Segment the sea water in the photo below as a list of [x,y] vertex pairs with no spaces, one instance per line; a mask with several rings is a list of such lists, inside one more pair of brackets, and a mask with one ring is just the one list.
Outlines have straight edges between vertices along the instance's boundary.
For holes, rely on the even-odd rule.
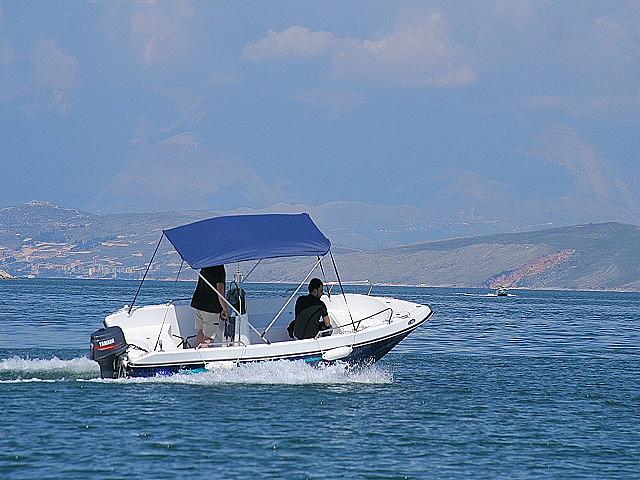
[[[100,478],[498,478],[640,478],[640,293],[547,292],[514,290],[511,297],[496,297],[484,290],[423,288],[375,287],[373,293],[431,305],[436,314],[378,363],[355,371],[339,363],[317,369],[300,362],[272,362],[169,377],[116,380],[100,380],[98,366],[87,358],[90,333],[100,327],[104,316],[130,302],[137,285],[133,282],[35,279],[0,282],[0,479],[49,478],[73,479]],[[192,283],[148,282],[136,304],[156,303],[191,295]],[[286,292],[287,286],[249,285],[248,298]]]

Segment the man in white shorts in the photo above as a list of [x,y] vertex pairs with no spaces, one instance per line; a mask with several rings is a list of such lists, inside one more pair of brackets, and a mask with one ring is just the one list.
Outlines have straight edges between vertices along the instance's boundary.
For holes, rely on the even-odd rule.
[[[197,333],[196,340],[197,345],[205,343],[220,343],[224,342],[224,326],[228,318],[227,313],[227,306],[225,302],[221,302],[219,297],[203,279],[199,277],[196,289],[191,302],[191,306],[197,310],[196,317],[196,329]],[[226,275],[224,265],[207,267],[200,270],[201,275],[219,292],[222,297],[225,297]]]

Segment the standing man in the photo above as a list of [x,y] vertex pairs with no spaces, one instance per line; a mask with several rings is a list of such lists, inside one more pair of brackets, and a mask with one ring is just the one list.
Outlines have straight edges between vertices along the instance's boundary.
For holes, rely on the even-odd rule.
[[199,276],[197,286],[192,298],[191,306],[197,310],[196,319],[196,329],[197,333],[196,340],[197,345],[210,342],[219,343],[224,342],[224,322],[228,319],[226,303],[220,301],[219,294],[224,298],[225,294],[226,276],[224,265],[202,268],[199,273],[215,288],[218,293],[214,292],[208,284]]

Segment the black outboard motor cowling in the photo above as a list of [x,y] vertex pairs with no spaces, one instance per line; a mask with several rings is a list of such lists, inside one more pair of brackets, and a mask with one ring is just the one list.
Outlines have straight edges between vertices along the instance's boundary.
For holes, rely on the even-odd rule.
[[126,352],[128,346],[126,342],[124,334],[121,328],[116,326],[99,329],[91,334],[91,338],[90,353],[91,359],[99,363],[102,378],[114,378],[116,366],[116,359],[121,355]]

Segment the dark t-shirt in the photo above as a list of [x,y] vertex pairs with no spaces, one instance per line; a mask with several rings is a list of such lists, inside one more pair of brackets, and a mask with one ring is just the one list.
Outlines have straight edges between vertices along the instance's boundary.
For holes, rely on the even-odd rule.
[[[191,306],[197,309],[212,313],[220,313],[222,309],[218,295],[199,277],[196,289],[192,297]],[[225,283],[226,279],[226,273],[223,265],[207,267],[200,270],[201,275],[215,288],[217,283]]]
[[295,315],[298,316],[300,312],[311,306],[322,306],[321,313],[321,318],[328,316],[327,308],[323,301],[311,294],[307,294],[309,295],[299,297],[296,302],[295,309]]

